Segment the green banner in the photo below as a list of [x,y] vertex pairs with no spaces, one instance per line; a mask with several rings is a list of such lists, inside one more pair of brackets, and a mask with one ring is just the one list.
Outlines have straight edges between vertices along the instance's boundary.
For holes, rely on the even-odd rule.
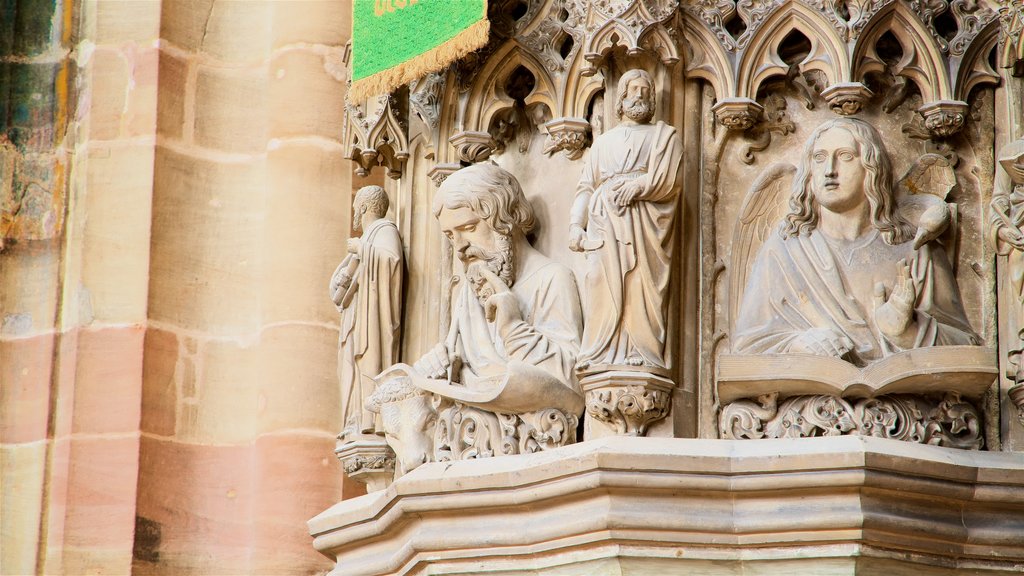
[[356,99],[390,92],[396,88],[428,73],[439,70],[461,57],[486,44],[489,25],[486,15],[486,0],[353,0],[352,81],[351,98]]

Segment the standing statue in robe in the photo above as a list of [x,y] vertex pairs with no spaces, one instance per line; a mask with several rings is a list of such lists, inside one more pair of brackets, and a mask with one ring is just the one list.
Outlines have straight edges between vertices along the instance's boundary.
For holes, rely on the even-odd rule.
[[655,111],[654,81],[646,71],[637,69],[626,72],[618,82],[616,111],[621,123],[596,139],[584,164],[571,214],[570,229],[570,250],[588,254],[584,296],[588,314],[577,369],[582,374],[629,369],[667,375],[670,367],[670,354],[667,348],[669,289],[679,171],[682,152],[682,141],[675,128],[661,121],[652,122]]
[[400,341],[403,264],[402,240],[395,224],[384,218],[390,204],[385,191],[380,186],[366,186],[357,192],[353,205],[353,229],[362,236],[348,240],[348,254],[331,277],[330,296],[342,315],[338,362],[338,369],[342,395],[343,437],[375,432],[380,428],[375,422],[375,414],[364,408],[364,401],[372,394],[375,384],[373,378],[383,370],[397,361]]
[[1015,373],[1011,375],[1016,385],[1024,384],[1024,364],[1021,360],[1024,347],[1024,138],[1010,143],[1001,150],[999,161],[1009,178],[1009,184],[1004,187],[998,186],[990,205],[990,233],[997,255],[1006,257],[1005,287],[1008,293],[1009,309],[1001,314],[1006,318],[1009,335],[1008,349],[1011,362],[1015,368]]
[[[951,264],[941,245],[922,236],[920,242],[914,242],[915,227],[901,216],[893,189],[892,165],[876,129],[858,119],[842,118],[822,123],[808,139],[793,182],[789,213],[778,226],[764,226],[764,241],[750,270],[734,325],[733,350],[738,353],[805,353],[838,357],[860,366],[906,349],[946,345],[973,345],[979,343],[967,320]],[[779,189],[780,177],[792,171],[772,167],[758,182],[741,211],[741,227],[757,221],[756,214],[770,212],[772,188]],[[734,242],[734,254],[750,249],[750,234],[745,232],[743,241]],[[740,261],[732,273],[741,280],[748,272]]]

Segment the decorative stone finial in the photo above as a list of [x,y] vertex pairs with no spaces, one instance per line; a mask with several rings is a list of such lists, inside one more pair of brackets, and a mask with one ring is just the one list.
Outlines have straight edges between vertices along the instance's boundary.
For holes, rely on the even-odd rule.
[[760,119],[764,109],[760,104],[748,98],[737,98],[731,97],[722,99],[711,109],[717,120],[729,130],[746,131],[755,125]]
[[832,111],[839,115],[848,116],[857,114],[874,93],[860,82],[836,83],[822,91],[821,96],[825,99]]

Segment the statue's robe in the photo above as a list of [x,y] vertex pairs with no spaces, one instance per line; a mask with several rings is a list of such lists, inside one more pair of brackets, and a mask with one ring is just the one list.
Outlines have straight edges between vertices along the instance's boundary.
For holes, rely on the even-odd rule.
[[1024,251],[1018,250],[998,237],[999,230],[1012,225],[1020,233],[1024,228],[1024,185],[1016,185],[1009,194],[1003,193],[1009,206],[1008,223],[995,212],[1000,207],[994,206],[990,212],[990,232],[992,241],[998,255],[1006,257],[1006,262],[1004,280],[1004,289],[1008,295],[1010,312],[1005,315],[1009,324],[1008,331],[1017,334],[1017,340],[1009,342],[1008,350],[1015,361],[1024,346]]
[[[601,247],[588,251],[584,298],[588,313],[579,360],[580,372],[596,371],[616,367],[637,366],[657,372],[668,370],[670,362],[667,340],[667,324],[673,236],[682,142],[675,129],[661,121],[655,124],[620,125],[596,139],[585,162],[576,195],[589,193],[587,244]],[[613,186],[624,179],[643,182],[643,191],[630,206],[620,207],[614,202]]]
[[830,239],[817,230],[798,236],[784,238],[774,231],[758,253],[747,283],[735,327],[733,350],[738,353],[789,353],[794,341],[809,329],[825,327],[849,338],[855,348],[844,358],[859,366],[903,350],[879,331],[874,319],[874,287],[879,281],[886,287],[886,298],[891,294],[898,277],[898,262],[904,258],[911,266],[911,277],[916,290],[915,316],[917,327],[912,348],[933,346],[977,344],[977,339],[968,322],[949,260],[940,245],[930,243],[915,251],[911,242],[889,245],[877,230],[872,231],[851,242]]
[[[511,286],[523,318],[505,326],[500,333],[496,323],[487,321],[484,307],[477,297],[471,282],[462,277],[454,295],[452,321],[446,345],[460,360],[458,380],[465,387],[488,386],[499,380],[515,379],[521,375],[509,374],[511,361],[539,369],[552,378],[544,380],[550,385],[563,386],[579,392],[574,375],[575,361],[579,350],[582,316],[577,287],[572,273],[568,268],[540,255],[533,270],[524,270]],[[561,406],[550,406],[544,390],[536,390],[536,409]],[[524,375],[534,382],[539,381],[531,375]]]
[[397,361],[399,352],[403,271],[403,254],[401,238],[394,223],[383,218],[368,225],[362,234],[359,255],[360,263],[349,290],[356,292],[342,314],[338,366],[342,397],[342,414],[346,433],[371,433],[376,430],[375,415],[364,407],[364,402],[374,390],[374,377],[384,369]]

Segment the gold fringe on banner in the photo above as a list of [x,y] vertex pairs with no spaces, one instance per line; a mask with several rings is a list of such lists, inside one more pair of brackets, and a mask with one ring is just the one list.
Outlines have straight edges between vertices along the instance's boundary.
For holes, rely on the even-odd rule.
[[360,101],[376,95],[387,94],[399,87],[430,73],[438,71],[467,54],[484,46],[488,39],[490,24],[488,18],[483,18],[444,43],[403,63],[354,82],[350,89],[349,98],[354,101]]

